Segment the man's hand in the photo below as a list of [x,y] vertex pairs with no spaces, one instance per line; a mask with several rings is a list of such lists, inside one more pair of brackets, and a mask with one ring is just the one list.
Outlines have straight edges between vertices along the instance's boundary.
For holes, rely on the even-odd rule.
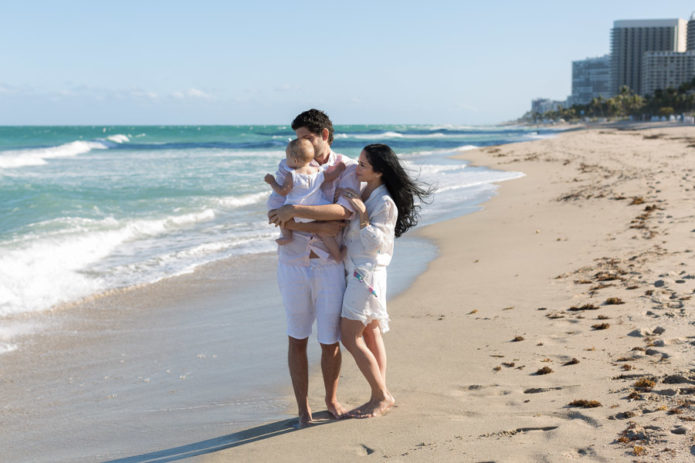
[[285,205],[277,209],[271,210],[268,213],[269,223],[274,224],[277,226],[285,226],[286,223],[294,218],[294,205]]

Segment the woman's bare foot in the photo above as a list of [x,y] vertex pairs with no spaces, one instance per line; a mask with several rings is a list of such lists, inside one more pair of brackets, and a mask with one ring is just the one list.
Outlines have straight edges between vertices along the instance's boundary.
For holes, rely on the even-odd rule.
[[355,418],[368,418],[382,416],[386,414],[395,404],[395,398],[388,393],[384,399],[373,399],[359,407],[356,408],[348,412],[348,416]]
[[336,419],[341,419],[347,414],[347,410],[337,401],[333,402],[328,402],[327,400],[326,404],[328,412]]

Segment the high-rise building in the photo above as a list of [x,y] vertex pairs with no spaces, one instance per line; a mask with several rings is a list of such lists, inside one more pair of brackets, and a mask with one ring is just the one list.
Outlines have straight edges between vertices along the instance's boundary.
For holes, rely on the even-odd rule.
[[642,75],[643,71],[642,60],[644,53],[650,51],[659,51],[682,52],[686,51],[687,31],[687,22],[682,19],[657,19],[653,20],[622,20],[614,21],[614,26],[611,32],[611,49],[612,63],[611,70],[612,78],[611,93],[614,95],[619,93],[621,87],[626,86],[640,94],[644,94],[642,87]]
[[683,83],[691,81],[695,76],[695,51],[680,52],[645,52],[643,59],[642,88],[642,94],[647,95],[652,95],[657,89],[677,88]]
[[540,98],[532,100],[532,108],[531,110],[533,114],[543,114],[550,111],[556,111],[564,107],[565,103],[564,101],[553,100],[545,98]]
[[570,98],[571,104],[587,104],[591,102],[593,98],[601,97],[608,98],[612,96],[611,91],[611,55],[606,55],[600,57],[574,61],[572,63],[572,94]]
[[695,12],[693,12],[688,22],[687,27],[687,41],[686,48],[689,52],[695,50]]

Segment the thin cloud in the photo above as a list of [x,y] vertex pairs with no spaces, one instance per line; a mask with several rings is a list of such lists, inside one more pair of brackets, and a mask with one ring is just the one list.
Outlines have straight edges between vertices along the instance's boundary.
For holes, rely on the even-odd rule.
[[171,94],[172,97],[179,100],[188,99],[193,99],[210,100],[214,99],[213,96],[207,93],[202,90],[194,88],[191,88],[186,90],[180,91],[176,91]]

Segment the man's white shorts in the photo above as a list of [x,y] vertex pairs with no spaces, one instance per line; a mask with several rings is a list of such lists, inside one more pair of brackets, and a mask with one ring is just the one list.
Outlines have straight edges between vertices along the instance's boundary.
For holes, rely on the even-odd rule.
[[311,259],[309,266],[293,266],[280,263],[278,267],[278,283],[286,314],[288,336],[297,339],[305,339],[311,336],[313,321],[317,320],[317,338],[320,343],[330,345],[340,341],[340,318],[343,296],[346,284],[344,267],[342,263],[336,264],[322,262],[318,259]]

